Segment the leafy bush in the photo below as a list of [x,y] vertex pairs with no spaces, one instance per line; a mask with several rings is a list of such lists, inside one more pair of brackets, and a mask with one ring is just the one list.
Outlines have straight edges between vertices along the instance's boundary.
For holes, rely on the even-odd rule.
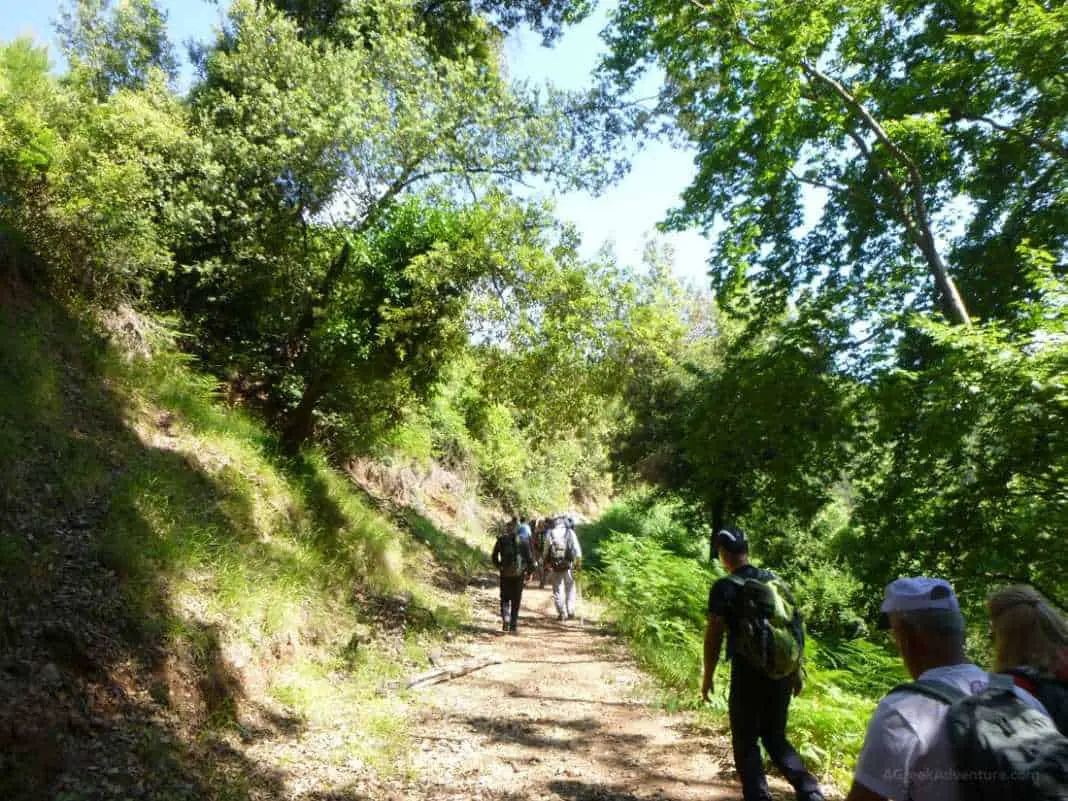
[[869,629],[858,611],[858,601],[864,590],[862,583],[839,565],[831,563],[813,565],[804,570],[794,573],[790,578],[790,584],[809,630],[815,633],[832,637],[863,637]]
[[705,607],[708,589],[717,574],[709,567],[671,553],[653,539],[617,532],[597,544],[594,561],[601,566],[591,572],[592,591],[607,600],[620,629],[631,641],[640,662],[676,689],[688,688],[695,692],[700,675]]
[[757,559],[761,564],[779,572],[788,582],[797,600],[810,632],[829,638],[864,637],[868,628],[863,616],[870,605],[866,587],[847,568],[847,551],[841,546],[851,529],[850,508],[842,488],[832,492],[832,499],[809,522],[803,523],[793,516],[779,514],[772,499],[761,499],[741,522],[753,541]]

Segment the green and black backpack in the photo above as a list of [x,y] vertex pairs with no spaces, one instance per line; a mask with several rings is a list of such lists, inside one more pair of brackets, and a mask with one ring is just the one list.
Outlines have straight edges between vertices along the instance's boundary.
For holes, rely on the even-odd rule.
[[732,575],[727,577],[738,589],[734,607],[735,619],[735,655],[773,679],[780,679],[794,674],[801,666],[803,651],[803,636],[793,597],[784,582],[772,573],[762,570],[759,578],[748,578]]

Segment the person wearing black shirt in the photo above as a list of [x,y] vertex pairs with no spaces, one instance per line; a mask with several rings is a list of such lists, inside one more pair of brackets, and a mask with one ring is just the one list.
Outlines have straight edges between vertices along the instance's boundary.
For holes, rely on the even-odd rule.
[[[768,755],[794,788],[798,801],[824,801],[817,780],[804,766],[799,755],[785,737],[788,709],[792,697],[801,691],[800,671],[783,679],[773,679],[735,655],[738,617],[739,585],[725,576],[714,583],[709,593],[708,618],[704,648],[704,676],[702,686],[702,699],[707,702],[714,687],[714,673],[719,660],[724,632],[727,636],[727,657],[731,662],[729,713],[735,766],[741,782],[745,801],[771,801],[758,743],[763,742]],[[737,528],[727,527],[716,533],[715,544],[721,564],[732,576],[768,580],[774,575],[749,563],[749,545],[745,534]],[[797,625],[799,636],[803,636],[798,618]]]
[[517,634],[518,616],[524,584],[528,573],[533,567],[533,560],[529,540],[520,538],[516,527],[509,527],[508,531],[497,539],[491,557],[492,563],[500,572],[500,608],[502,623],[502,630],[511,634]]

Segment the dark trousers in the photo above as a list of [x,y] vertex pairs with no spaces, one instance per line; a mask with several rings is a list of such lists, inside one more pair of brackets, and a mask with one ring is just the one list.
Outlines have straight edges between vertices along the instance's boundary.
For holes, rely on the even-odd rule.
[[769,757],[793,787],[799,798],[820,789],[814,776],[806,770],[798,754],[786,738],[787,711],[792,697],[793,677],[774,681],[737,658],[732,663],[729,707],[733,752],[736,770],[742,783],[744,801],[769,801],[771,797],[768,790],[759,743],[762,742]]
[[516,629],[518,620],[519,609],[524,585],[524,576],[510,577],[500,576],[500,601],[502,622],[507,621],[511,629]]

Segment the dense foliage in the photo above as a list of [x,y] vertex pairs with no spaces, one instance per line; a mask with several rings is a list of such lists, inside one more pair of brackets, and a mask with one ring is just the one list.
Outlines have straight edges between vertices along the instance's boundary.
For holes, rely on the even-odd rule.
[[[256,405],[275,424],[292,454],[314,435],[339,457],[401,441],[425,419],[459,414],[458,427],[436,420],[434,453],[482,474],[489,490],[517,502],[566,505],[574,481],[605,488],[609,353],[639,300],[638,278],[612,263],[585,263],[577,254],[578,239],[544,208],[513,193],[515,182],[535,176],[560,185],[597,189],[620,168],[607,144],[622,119],[591,94],[571,94],[509,82],[501,70],[498,36],[525,20],[551,40],[584,10],[567,4],[414,5],[403,2],[301,4],[234,2],[215,41],[195,50],[196,75],[186,94],[174,91],[175,58],[163,13],[149,0],[125,4],[78,0],[65,11],[59,28],[71,70],[58,79],[49,72],[46,52],[21,39],[0,51],[0,226],[11,251],[4,268],[60,297],[110,306],[126,303],[178,314],[190,335],[184,344],[243,401]],[[477,377],[482,391],[450,403],[450,381]]]
[[1064,6],[1027,2],[843,2],[623,0],[613,13],[600,75],[606,89],[625,98],[653,68],[666,75],[656,109],[643,124],[687,140],[696,148],[697,175],[666,223],[677,228],[696,226],[714,235],[709,272],[725,312],[718,342],[726,351],[693,350],[636,389],[637,420],[619,434],[622,461],[689,502],[707,524],[742,519],[773,549],[785,536],[813,537],[824,503],[844,507],[848,522],[821,556],[867,583],[869,612],[883,581],[905,572],[941,573],[958,582],[976,612],[993,583],[1031,580],[1063,600],[1068,584],[1055,567],[1068,520],[1063,373],[1068,344],[1064,313],[1065,274],[1068,268],[1068,173],[1065,83],[1068,19]]
[[[1063,533],[1068,527],[1065,277],[1068,228],[1068,146],[1065,141],[1066,9],[1025,0],[942,3],[624,0],[612,10],[597,86],[575,94],[508,80],[501,37],[526,24],[551,43],[590,7],[556,2],[234,2],[214,40],[196,45],[189,85],[179,92],[166,17],[152,0],[75,0],[58,25],[69,70],[57,77],[45,51],[22,39],[0,47],[0,270],[72,306],[133,307],[179,320],[182,347],[239,403],[271,424],[290,455],[314,439],[339,461],[358,454],[441,461],[477,479],[482,491],[518,509],[547,511],[603,497],[623,484],[644,482],[671,499],[689,544],[672,552],[685,563],[705,556],[705,535],[726,521],[746,524],[770,562],[794,568],[825,631],[860,633],[881,584],[899,572],[941,572],[957,582],[974,610],[994,581],[1032,581],[1054,597],[1068,598]],[[642,265],[580,256],[580,236],[516,186],[523,181],[597,191],[619,175],[628,137],[652,132],[683,138],[695,147],[697,175],[666,224],[709,232],[712,297],[672,279],[670,255],[651,247]],[[650,69],[666,77],[652,112],[630,96]],[[637,535],[613,551],[617,562],[652,547]],[[678,563],[670,574],[688,588],[699,581]]]

